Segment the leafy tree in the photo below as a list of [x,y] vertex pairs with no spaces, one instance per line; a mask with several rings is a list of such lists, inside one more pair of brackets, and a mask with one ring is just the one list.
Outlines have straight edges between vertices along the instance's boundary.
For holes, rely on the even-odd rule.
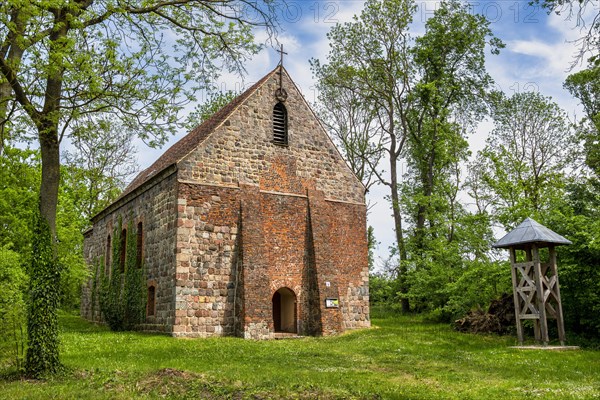
[[369,279],[369,297],[370,305],[380,305],[392,307],[397,300],[395,294],[397,290],[397,280],[394,279],[382,273],[371,273]]
[[[363,181],[370,183],[372,177],[389,188],[399,258],[398,271],[400,297],[403,311],[409,311],[407,278],[410,260],[403,222],[411,220],[411,212],[416,210],[416,225],[421,241],[417,248],[423,249],[423,232],[428,212],[436,208],[439,200],[431,200],[442,184],[450,210],[454,210],[457,189],[444,180],[438,185],[436,180],[445,174],[455,174],[457,163],[466,157],[466,143],[455,122],[460,113],[466,121],[478,114],[491,80],[484,67],[483,49],[488,42],[496,52],[501,43],[491,35],[487,21],[482,17],[472,15],[457,1],[444,1],[428,22],[426,34],[413,41],[409,33],[415,6],[411,0],[372,0],[366,2],[363,12],[349,23],[335,25],[328,35],[331,48],[325,65],[316,60],[311,61],[313,72],[318,79],[322,118],[331,128],[344,150],[344,154]],[[407,181],[411,188],[408,202],[401,199],[402,177],[399,166],[402,159],[407,159],[411,168]],[[381,172],[379,163],[384,160],[388,162],[386,170]],[[430,224],[436,222],[429,212]]]
[[[587,69],[570,75],[563,86],[582,103],[586,116],[578,125],[579,137],[583,143],[583,149],[587,166],[595,173],[595,177],[587,177],[587,173],[567,186],[567,204],[558,212],[551,215],[551,223],[574,243],[559,249],[561,294],[565,316],[565,324],[568,329],[591,338],[597,338],[600,333],[600,286],[600,246],[598,246],[600,235],[600,185],[598,181],[600,174],[600,66],[598,33],[600,33],[600,12],[587,33],[595,32],[596,54],[591,58]],[[589,5],[587,1],[580,4],[585,7]],[[589,34],[587,40],[592,41]]]
[[25,309],[26,309],[24,292],[26,287],[28,278],[22,266],[22,261],[18,253],[10,249],[8,245],[0,246],[0,354],[3,362],[6,356],[13,361],[16,368],[20,371],[23,367],[24,355],[24,345],[26,337],[25,332]]
[[[410,48],[412,41],[409,34],[409,28],[416,5],[410,0],[368,0],[359,16],[354,16],[354,22],[335,25],[328,34],[331,49],[327,57],[327,64],[322,64],[317,60],[311,60],[312,71],[318,79],[320,87],[327,97],[341,93],[356,93],[366,111],[361,112],[361,118],[370,116],[375,121],[371,124],[381,134],[381,138],[373,140],[381,147],[369,150],[365,155],[375,154],[374,158],[368,157],[362,161],[367,163],[376,162],[383,158],[376,153],[381,151],[388,162],[387,176],[380,170],[378,165],[369,165],[378,182],[389,188],[398,253],[400,258],[399,268],[400,292],[407,293],[407,287],[404,281],[406,277],[406,252],[401,205],[399,195],[399,164],[406,140],[409,112],[413,106],[409,93],[414,83],[414,70]],[[405,297],[402,301],[402,311],[409,311],[409,301]]]
[[[0,158],[0,216],[0,246],[10,245],[11,250],[18,253],[22,263],[28,263],[31,259],[31,245],[33,234],[32,223],[37,212],[37,193],[41,176],[39,150],[24,150],[7,145],[4,149],[4,153]],[[83,174],[73,173],[73,168],[64,166],[68,170],[63,174],[59,194],[57,222],[57,230],[61,239],[57,246],[57,256],[61,264],[65,266],[59,287],[61,303],[62,307],[77,307],[80,299],[80,285],[86,273],[82,250],[83,239],[81,233],[89,225],[89,220],[81,210],[82,196],[78,195],[78,189],[87,194],[86,183],[81,181]]]
[[[60,173],[60,144],[63,136],[77,136],[70,124],[83,116],[100,113],[114,115],[125,127],[153,145],[162,143],[168,133],[175,130],[179,121],[178,113],[186,102],[193,100],[195,91],[210,82],[221,69],[240,72],[247,57],[260,49],[255,43],[252,28],[256,26],[273,28],[273,6],[271,1],[258,2],[225,0],[219,2],[191,0],[131,2],[80,0],[33,2],[10,0],[0,3],[0,122],[23,123],[25,131],[35,130],[41,151],[42,168],[39,209],[41,215],[50,233],[51,259],[42,261],[48,279],[54,280],[60,269],[56,259],[56,222]],[[56,370],[58,362],[58,348],[47,335],[56,335],[55,311],[48,309],[46,315],[29,325],[30,343],[27,360],[30,373],[37,375]],[[40,279],[34,279],[31,284],[44,286],[44,290],[34,286],[31,291],[35,296],[57,289]],[[39,251],[46,248],[47,242],[33,247]],[[48,338],[47,345],[31,338]],[[173,38],[171,43],[165,43],[165,37]],[[33,303],[43,300],[34,297]]]
[[448,232],[445,236],[448,241],[452,240],[452,221],[446,221],[455,211],[456,197],[460,183],[460,174],[458,165],[468,157],[468,144],[465,136],[486,111],[487,94],[493,82],[485,67],[485,48],[488,43],[492,46],[492,53],[496,54],[503,45],[491,32],[488,21],[482,15],[473,15],[466,6],[457,1],[444,1],[427,22],[425,34],[417,38],[414,49],[414,62],[420,77],[413,93],[417,105],[413,110],[407,142],[407,159],[410,169],[408,173],[412,175],[409,181],[411,202],[415,203],[414,224],[415,255],[418,259],[426,249],[426,225],[430,227],[447,222]]
[[37,195],[40,179],[40,153],[33,150],[23,150],[15,147],[5,146],[4,151],[0,159],[0,246],[11,244],[11,249],[20,254],[23,260],[29,259],[30,245],[32,234],[31,224],[37,202]]
[[419,261],[420,267],[411,271],[409,277],[410,287],[409,296],[413,307],[416,311],[430,313],[432,318],[447,322],[454,318],[458,318],[476,306],[485,306],[493,299],[510,290],[511,280],[506,264],[495,262],[489,250],[493,239],[489,216],[485,214],[472,214],[462,210],[455,216],[453,240],[448,242],[445,235],[432,235],[427,250]]
[[480,175],[479,198],[493,194],[492,213],[505,229],[511,229],[528,216],[543,222],[546,215],[552,211],[564,192],[566,167],[570,165],[574,136],[572,127],[569,123],[565,112],[549,99],[538,93],[525,92],[515,94],[509,98],[502,97],[496,101],[493,110],[495,127],[487,141],[487,145],[478,155],[477,169],[472,172]]
[[186,123],[187,129],[193,129],[200,124],[211,117],[215,113],[228,104],[239,94],[230,90],[230,91],[211,93],[209,93],[207,101],[196,107],[194,111],[187,116]]
[[600,66],[591,66],[590,68],[576,73],[569,76],[564,85],[570,93],[580,101],[584,108],[587,117],[580,123],[580,128],[585,150],[585,157],[587,165],[595,172],[597,176],[600,176]]
[[[409,166],[402,193],[413,231],[409,237],[408,246],[410,269],[408,295],[415,310],[433,312],[436,319],[446,320],[471,307],[473,298],[452,290],[452,285],[474,269],[483,270],[469,259],[483,246],[489,246],[489,229],[487,225],[474,226],[475,219],[460,204],[458,197],[461,187],[461,165],[469,155],[466,136],[486,111],[487,94],[493,81],[485,69],[485,46],[490,44],[495,55],[504,44],[493,36],[487,20],[483,16],[473,15],[460,2],[444,1],[426,24],[426,33],[416,39],[414,60],[420,77],[413,94],[417,100],[408,137],[406,157]],[[479,291],[480,296],[474,298],[490,300],[484,282],[479,288],[460,288]],[[448,307],[451,302],[455,303],[453,308]]]
[[562,302],[566,329],[572,332],[578,333],[591,339],[597,339],[600,331],[600,260],[600,186],[594,179],[580,179],[569,182],[566,188],[566,195],[562,204],[554,209],[545,219],[545,224],[572,241],[572,245],[557,247],[557,253],[559,262],[558,269]]

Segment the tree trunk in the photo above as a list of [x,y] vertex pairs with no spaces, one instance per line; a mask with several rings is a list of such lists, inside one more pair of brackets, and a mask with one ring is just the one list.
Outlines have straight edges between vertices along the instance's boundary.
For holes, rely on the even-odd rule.
[[41,222],[38,223],[39,235],[33,238],[33,253],[32,272],[36,276],[31,281],[31,304],[37,307],[31,306],[28,315],[28,341],[29,347],[27,351],[26,366],[29,375],[37,378],[46,374],[58,371],[60,365],[58,339],[58,311],[60,295],[61,270],[57,255],[57,243],[56,220],[60,174],[59,123],[59,115],[64,71],[63,60],[64,40],[67,36],[68,26],[65,14],[57,14],[54,29],[50,36],[49,63],[55,66],[47,79],[43,110],[35,113],[33,119],[37,127],[42,159],[42,178],[40,187],[39,206]]
[[4,153],[4,148],[9,139],[9,135],[7,127],[8,108],[12,93],[12,90],[8,81],[3,81],[5,82],[0,83],[0,158]]
[[31,268],[32,274],[30,285],[30,303],[27,320],[28,330],[28,346],[26,358],[26,371],[29,376],[37,378],[57,372],[60,366],[58,331],[58,312],[60,294],[61,270],[57,255],[56,218],[59,181],[60,177],[58,130],[57,126],[47,123],[45,129],[39,131],[39,137],[42,156],[42,178],[39,199],[39,215],[36,219],[33,241],[33,255]]
[[398,269],[398,276],[400,292],[403,296],[401,300],[401,308],[403,313],[408,313],[410,309],[409,299],[404,296],[408,293],[408,287],[406,278],[407,272],[406,262],[407,260],[407,254],[403,236],[402,223],[402,218],[398,193],[397,166],[397,157],[395,151],[395,138],[392,138],[392,141],[390,155],[390,181],[392,206],[395,230],[396,238],[400,259]]
[[[434,125],[433,135],[429,143],[429,148],[427,152],[427,163],[420,172],[420,177],[421,181],[423,198],[421,200],[417,210],[417,218],[415,230],[416,249],[418,257],[421,257],[425,249],[425,225],[429,213],[429,222],[431,227],[433,224],[431,217],[431,197],[433,193],[436,156],[435,148],[438,138],[436,125]],[[437,117],[437,114],[431,117],[434,122]]]
[[58,196],[60,177],[60,155],[58,139],[57,127],[49,126],[42,132],[40,132],[39,137],[42,160],[42,176],[40,188],[40,210],[41,216],[47,221],[54,242],[56,242],[56,220]]

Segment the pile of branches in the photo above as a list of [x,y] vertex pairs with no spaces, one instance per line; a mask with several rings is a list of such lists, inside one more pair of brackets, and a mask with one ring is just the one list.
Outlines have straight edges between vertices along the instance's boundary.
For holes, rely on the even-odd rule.
[[464,317],[454,322],[454,328],[460,332],[479,333],[488,333],[507,334],[514,330],[515,324],[514,303],[512,294],[505,293],[499,299],[493,300],[485,313],[480,307],[471,311]]

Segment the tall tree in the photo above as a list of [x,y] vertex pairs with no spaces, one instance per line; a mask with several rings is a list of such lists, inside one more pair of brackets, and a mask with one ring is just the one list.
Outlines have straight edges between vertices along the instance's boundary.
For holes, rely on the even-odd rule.
[[40,240],[50,238],[49,243],[38,243],[34,266],[41,272],[32,282],[33,299],[31,304],[49,304],[45,316],[30,324],[27,369],[32,376],[56,370],[58,363],[56,328],[55,292],[53,285],[44,285],[44,277],[54,281],[60,270],[56,260],[56,218],[60,170],[60,144],[63,136],[77,134],[70,129],[72,122],[83,116],[100,112],[114,115],[123,125],[154,146],[162,143],[168,133],[175,130],[179,121],[178,114],[185,102],[193,100],[195,91],[210,82],[222,68],[239,72],[243,71],[243,61],[260,49],[254,42],[252,27],[261,26],[271,30],[274,22],[273,1],[225,0],[218,1],[186,0],[165,1],[157,0],[143,1],[52,0],[41,2],[27,2],[8,0],[0,4],[0,104],[0,122],[4,121],[8,110],[13,111],[11,118],[20,113],[36,132],[41,152],[42,166],[39,209],[41,217],[37,226]]
[[[419,80],[412,94],[416,101],[409,127],[407,160],[414,176],[411,183],[416,212],[414,221],[416,249],[419,253],[425,249],[424,244],[426,224],[432,227],[436,224],[436,208],[445,207],[451,212],[456,196],[458,181],[452,179],[458,170],[457,165],[468,157],[467,135],[486,111],[487,94],[493,82],[485,67],[485,48],[489,43],[492,54],[497,54],[503,43],[493,35],[489,27],[489,22],[484,16],[472,14],[467,6],[455,0],[442,1],[432,18],[427,21],[425,34],[417,38],[414,49],[414,62],[419,75]],[[437,194],[440,199],[434,199]]]
[[[377,165],[369,165],[379,182],[389,188],[396,239],[400,259],[398,275],[400,282],[400,291],[406,294],[407,288],[404,281],[406,276],[406,251],[402,223],[402,213],[399,195],[399,161],[403,152],[408,128],[408,115],[412,107],[410,95],[414,81],[414,68],[410,52],[411,40],[409,30],[415,8],[414,2],[407,0],[368,0],[359,16],[355,16],[353,22],[335,25],[328,34],[331,49],[327,57],[327,64],[322,64],[317,60],[311,60],[313,72],[319,81],[319,85],[332,88],[333,93],[341,92],[357,94],[366,108],[365,115],[371,115],[381,135],[380,139],[375,140],[388,162],[388,170],[386,174],[379,170]],[[410,310],[407,298],[402,298],[402,309],[406,312]],[[377,161],[381,157],[377,157],[373,160],[366,158],[366,162]]]
[[584,108],[586,116],[581,122],[579,126],[584,144],[586,164],[600,177],[600,66],[591,66],[587,69],[570,75],[566,80],[564,86],[568,89],[570,93],[580,101]]
[[[409,311],[408,287],[405,281],[408,270],[408,254],[403,225],[411,210],[404,207],[400,195],[403,177],[400,168],[400,161],[406,158],[417,178],[410,181],[419,185],[418,193],[413,193],[417,204],[417,230],[423,232],[435,184],[436,174],[445,168],[445,173],[451,173],[456,159],[465,159],[466,143],[455,122],[459,113],[470,120],[481,111],[485,93],[492,81],[485,71],[483,51],[488,42],[496,52],[501,43],[491,35],[488,22],[483,17],[471,15],[458,1],[444,1],[427,23],[427,32],[415,40],[410,37],[409,30],[416,4],[409,0],[371,0],[366,2],[364,10],[350,23],[336,25],[328,34],[331,48],[325,65],[312,59],[313,71],[317,78],[324,118],[348,149],[345,153],[358,158],[379,183],[389,188],[399,258],[398,273],[403,311]],[[449,190],[448,202],[455,200],[456,191]],[[383,172],[380,163],[384,159],[388,163]],[[333,111],[334,107],[340,105],[340,109]]]
[[498,220],[506,229],[511,229],[528,216],[542,220],[552,208],[553,201],[560,197],[565,185],[564,174],[570,164],[573,146],[573,130],[565,112],[554,102],[538,93],[524,92],[515,94],[511,97],[498,99],[493,109],[495,127],[487,141],[487,145],[478,155],[478,168],[472,171],[480,176],[480,197],[495,193],[492,209]]
[[134,133],[126,129],[117,121],[112,118],[83,118],[73,123],[73,130],[74,134],[71,139],[71,149],[64,151],[62,156],[66,173],[62,178],[64,189],[71,199],[73,207],[78,208],[79,216],[88,221],[117,197],[127,182],[138,169],[135,154],[136,150],[133,145]]

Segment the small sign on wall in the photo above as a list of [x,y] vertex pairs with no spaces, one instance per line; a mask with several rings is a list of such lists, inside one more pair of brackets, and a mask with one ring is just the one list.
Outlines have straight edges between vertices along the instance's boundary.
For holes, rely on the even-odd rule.
[[326,308],[339,308],[339,302],[338,298],[326,298],[325,300],[325,304]]

